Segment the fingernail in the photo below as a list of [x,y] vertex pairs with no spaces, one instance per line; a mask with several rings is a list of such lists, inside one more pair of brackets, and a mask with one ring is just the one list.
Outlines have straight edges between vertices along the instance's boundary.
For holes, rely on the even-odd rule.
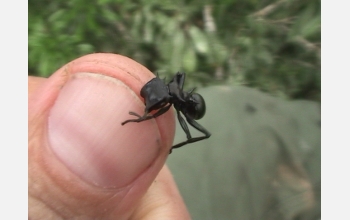
[[152,119],[143,123],[132,123],[122,126],[121,122],[132,117],[127,113],[132,110],[142,114],[144,105],[134,92],[119,80],[111,77],[93,73],[75,73],[61,90],[50,112],[48,124],[48,131],[50,146],[55,155],[74,173],[86,182],[103,187],[122,187],[128,184],[144,171],[152,162],[156,158],[159,151],[160,136],[157,125]]

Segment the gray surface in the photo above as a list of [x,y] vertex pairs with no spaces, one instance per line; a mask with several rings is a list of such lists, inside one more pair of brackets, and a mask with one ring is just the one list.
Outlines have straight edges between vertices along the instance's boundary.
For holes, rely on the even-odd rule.
[[[245,87],[222,87],[217,86],[203,89],[197,91],[205,98],[207,106],[207,112],[203,119],[197,121],[213,134],[209,139],[185,146],[174,150],[167,162],[171,170],[193,218],[197,220],[214,219],[260,220],[267,219],[320,219],[320,213],[320,125],[320,104],[308,101],[285,101]],[[185,140],[185,134],[177,124],[175,143]],[[200,135],[196,131],[193,136]]]

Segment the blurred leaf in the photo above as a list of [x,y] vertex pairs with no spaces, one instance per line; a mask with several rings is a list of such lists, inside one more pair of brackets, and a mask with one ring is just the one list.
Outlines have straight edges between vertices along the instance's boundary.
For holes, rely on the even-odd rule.
[[307,38],[313,35],[318,34],[319,34],[321,25],[321,18],[322,17],[318,16],[314,18],[305,23],[301,28],[300,32],[303,37]]
[[[49,16],[48,21],[51,22],[59,22],[59,21],[63,19],[61,18],[65,16],[63,15],[67,12],[66,11],[65,9],[60,9],[58,10],[51,14],[53,15]],[[56,24],[57,26],[57,23]]]
[[258,58],[268,65],[271,65],[273,62],[273,58],[271,54],[272,53],[270,53],[266,50],[261,50],[257,55]]
[[170,66],[171,68],[171,72],[177,72],[182,65],[182,54],[184,49],[185,43],[185,38],[183,33],[181,32],[177,32],[179,33],[175,33],[173,39],[173,49],[172,53]]
[[213,57],[213,61],[214,61],[216,65],[221,65],[227,60],[228,56],[228,52],[226,47],[216,38],[211,38],[211,48],[212,52],[211,57]]
[[197,58],[195,52],[193,48],[189,47],[190,48],[185,49],[185,52],[183,58],[183,67],[186,73],[187,72],[194,72],[197,66]]
[[289,33],[289,38],[293,38],[296,36],[301,35],[305,37],[307,37],[313,34],[318,31],[320,34],[321,14],[315,10],[316,5],[312,4],[309,4],[307,8],[300,13],[292,27],[291,31]]
[[192,40],[193,44],[194,44],[197,51],[198,52],[203,54],[207,54],[209,51],[209,46],[208,41],[205,35],[201,30],[194,26],[191,26],[189,30],[189,34]]
[[113,21],[115,22],[119,20],[119,16],[114,12],[108,8],[105,8],[105,10],[103,10],[103,13],[101,15],[107,19],[109,21]]
[[150,43],[154,40],[153,35],[153,23],[151,21],[147,20],[146,21],[144,28],[144,41],[148,43]]
[[164,28],[164,32],[169,36],[171,36],[175,33],[178,28],[178,22],[176,20],[168,19]]
[[88,44],[78,44],[77,46],[80,52],[83,53],[87,53],[85,54],[89,53],[92,53],[94,51],[94,47],[92,45]]

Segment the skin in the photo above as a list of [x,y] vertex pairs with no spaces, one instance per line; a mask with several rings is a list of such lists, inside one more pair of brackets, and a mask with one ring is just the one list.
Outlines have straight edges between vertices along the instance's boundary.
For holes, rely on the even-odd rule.
[[143,85],[155,76],[140,64],[124,56],[113,54],[92,54],[77,59],[65,65],[48,78],[28,77],[28,128],[29,132],[28,147],[28,181],[29,198],[28,205],[29,219],[191,219],[170,172],[165,163],[170,148],[171,148],[175,130],[174,114],[172,110],[157,118],[140,123],[131,123],[121,126],[121,122],[132,117],[127,112],[132,111],[143,113],[144,105],[139,93]]

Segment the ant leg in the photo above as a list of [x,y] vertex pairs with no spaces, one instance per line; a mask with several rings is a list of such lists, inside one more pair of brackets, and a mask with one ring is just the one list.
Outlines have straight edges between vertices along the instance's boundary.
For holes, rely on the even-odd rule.
[[142,116],[138,115],[138,114],[133,112],[129,112],[130,115],[133,115],[139,117],[136,119],[130,119],[123,122],[122,121],[122,125],[125,125],[126,123],[133,122],[137,122],[137,123],[155,118],[163,114],[169,110],[171,106],[170,103],[169,105],[164,107],[160,109],[154,114],[152,115],[148,115],[148,111],[145,111],[144,115]]
[[180,90],[184,89],[183,88],[184,83],[185,79],[185,74],[183,73],[178,72],[175,77],[176,77],[176,81],[179,86]]
[[185,133],[186,133],[187,139],[191,139],[192,138],[188,127],[187,124],[181,115],[179,110],[175,110],[177,111],[177,117],[180,124]]
[[167,112],[170,108],[171,106],[171,104],[170,104],[167,106],[163,107],[158,111],[152,115],[147,116],[144,120],[148,120],[154,118],[156,118]]
[[210,132],[209,132],[202,126],[193,119],[186,117],[187,122],[190,124],[196,129],[204,134],[204,136],[197,137],[195,138],[191,138],[186,141],[180,143],[173,146],[172,149],[181,147],[187,144],[192,143],[205,139],[209,138],[211,136]]
[[[129,115],[133,115],[137,117],[141,118],[142,116],[134,112],[131,112],[130,110]],[[149,112],[146,113],[145,111],[146,116],[148,113]]]

